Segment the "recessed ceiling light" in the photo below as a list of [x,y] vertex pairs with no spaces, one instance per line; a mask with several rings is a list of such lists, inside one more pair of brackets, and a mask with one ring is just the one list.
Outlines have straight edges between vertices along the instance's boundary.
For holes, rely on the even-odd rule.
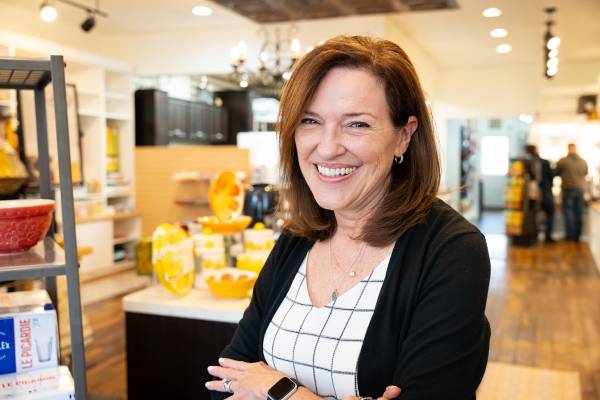
[[493,8],[488,8],[483,11],[482,14],[485,17],[491,18],[494,17],[498,17],[502,15],[502,11],[500,9],[492,7]]
[[557,57],[559,53],[558,49],[555,48],[555,49],[550,50],[548,54],[548,57],[551,58],[555,58]]
[[497,29],[493,29],[490,33],[490,36],[496,38],[502,38],[507,36],[508,35],[508,31],[506,29],[500,28],[495,28]]
[[496,47],[496,51],[499,53],[508,53],[512,51],[512,46],[508,44],[501,44]]
[[204,6],[196,6],[192,8],[192,12],[194,15],[201,16],[208,16],[212,15],[212,9],[208,7]]

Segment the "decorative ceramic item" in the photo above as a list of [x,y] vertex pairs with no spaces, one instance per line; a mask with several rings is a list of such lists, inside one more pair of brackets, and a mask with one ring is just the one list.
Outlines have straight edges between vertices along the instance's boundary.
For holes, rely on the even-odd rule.
[[52,221],[52,213],[55,207],[55,201],[47,199],[24,199],[20,200],[8,200],[0,201],[0,252],[5,253],[25,251],[29,249],[39,242],[46,234]]

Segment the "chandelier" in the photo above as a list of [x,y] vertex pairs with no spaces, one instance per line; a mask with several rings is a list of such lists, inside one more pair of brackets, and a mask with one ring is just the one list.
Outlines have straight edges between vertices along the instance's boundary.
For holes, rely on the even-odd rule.
[[239,83],[240,87],[245,88],[249,86],[254,86],[279,89],[285,81],[291,77],[291,70],[296,61],[301,57],[301,46],[300,41],[296,37],[298,30],[295,25],[291,25],[284,33],[281,28],[276,27],[270,31],[265,27],[259,28],[258,35],[262,41],[258,56],[258,66],[256,70],[251,70],[246,63],[247,59],[247,45],[245,41],[241,41],[230,50],[230,62],[233,69],[232,77]]
[[545,78],[550,79],[556,75],[558,71],[558,62],[559,64],[558,55],[559,51],[558,48],[561,42],[559,37],[554,35],[552,32],[552,27],[555,23],[552,19],[553,14],[557,11],[555,7],[548,7],[543,10],[547,13],[546,30],[544,37],[544,44]]

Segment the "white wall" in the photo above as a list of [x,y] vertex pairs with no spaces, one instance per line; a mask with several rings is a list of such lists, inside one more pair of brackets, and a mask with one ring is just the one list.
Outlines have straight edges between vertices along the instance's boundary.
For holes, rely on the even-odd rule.
[[[126,60],[135,67],[136,73],[143,75],[174,74],[225,73],[231,70],[229,62],[229,50],[241,40],[245,40],[248,45],[248,58],[247,62],[250,67],[256,67],[261,39],[258,35],[259,26],[251,22],[245,22],[232,27],[211,27],[210,29],[119,35],[117,46],[109,42],[104,43],[107,47],[104,51]],[[303,47],[316,44],[334,36],[344,34],[370,35],[385,38],[396,42],[407,52],[417,69],[424,87],[431,97],[435,94],[439,83],[440,69],[433,59],[402,28],[394,19],[379,15],[374,16],[361,16],[297,22],[298,35]],[[289,24],[269,24],[269,30],[279,26],[283,32],[288,28]]]
[[444,70],[438,100],[458,106],[458,110],[468,109],[472,114],[467,117],[493,117],[514,116],[523,113],[534,114],[542,108],[543,92],[551,93],[553,89],[567,86],[574,87],[593,85],[597,84],[600,71],[600,58],[586,61],[562,61],[559,72],[555,78],[551,80],[544,78],[541,66],[534,65],[449,69]]
[[[142,34],[120,35],[117,47],[113,49],[118,57],[125,59],[135,67],[135,72],[141,75],[174,74],[226,73],[231,71],[229,60],[229,50],[241,40],[245,40],[248,45],[248,64],[252,69],[257,66],[261,39],[258,34],[259,25],[248,22],[231,27],[223,27],[198,30],[188,30]],[[364,16],[315,21],[303,21],[298,23],[298,37],[303,47],[316,44],[321,41],[340,34],[363,34],[384,37],[384,19],[380,16]],[[270,28],[281,27],[283,31],[290,25],[272,24]]]
[[435,98],[439,91],[441,68],[435,60],[418,44],[416,40],[408,35],[397,20],[392,17],[384,17],[384,23],[385,31],[383,37],[396,43],[406,52],[415,67],[424,90],[426,91],[427,96],[431,99]]

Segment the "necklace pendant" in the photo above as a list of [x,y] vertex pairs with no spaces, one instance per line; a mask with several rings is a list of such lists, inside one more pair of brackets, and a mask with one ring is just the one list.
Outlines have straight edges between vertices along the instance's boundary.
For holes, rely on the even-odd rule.
[[352,270],[348,272],[348,275],[351,277],[355,277],[356,275],[356,271]]
[[335,302],[337,300],[338,296],[337,290],[334,290],[331,295],[332,302]]

